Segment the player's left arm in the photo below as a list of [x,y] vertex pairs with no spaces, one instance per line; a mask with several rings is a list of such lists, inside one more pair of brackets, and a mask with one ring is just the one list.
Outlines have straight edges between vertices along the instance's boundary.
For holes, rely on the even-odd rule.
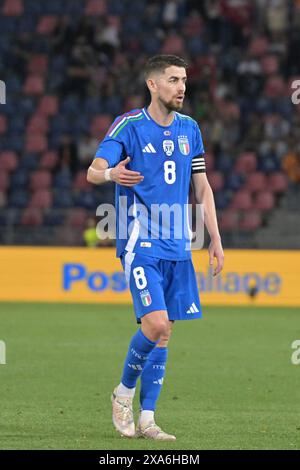
[[217,265],[214,271],[214,276],[222,271],[224,263],[224,255],[218,226],[213,193],[205,172],[196,172],[192,174],[192,183],[194,191],[196,203],[199,204],[203,204],[204,210],[204,221],[210,235],[211,241],[209,247],[209,262],[212,267],[214,259],[215,257],[217,260]]

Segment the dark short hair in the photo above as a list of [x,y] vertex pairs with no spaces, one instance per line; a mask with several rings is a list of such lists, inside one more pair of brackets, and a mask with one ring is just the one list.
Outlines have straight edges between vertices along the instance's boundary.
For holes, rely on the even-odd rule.
[[186,69],[188,66],[187,62],[182,58],[175,55],[157,55],[148,59],[148,60],[145,66],[145,70],[144,74],[146,80],[152,72],[158,72],[163,73],[167,67],[172,66],[182,67]]

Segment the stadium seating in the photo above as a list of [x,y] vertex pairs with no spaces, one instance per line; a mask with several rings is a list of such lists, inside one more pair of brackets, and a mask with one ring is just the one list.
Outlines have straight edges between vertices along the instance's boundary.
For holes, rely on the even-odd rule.
[[31,95],[39,95],[44,94],[45,89],[44,86],[44,78],[38,75],[31,75],[26,78],[26,80],[23,89],[24,94]]
[[242,219],[239,225],[239,227],[241,230],[249,232],[250,231],[254,231],[258,229],[262,224],[262,219],[261,212],[253,209],[253,210],[248,211],[244,211]]
[[0,189],[1,193],[5,193],[8,188],[10,184],[9,174],[8,173],[3,171],[4,172],[0,172]]
[[222,173],[217,171],[215,172],[210,172],[208,178],[213,191],[217,191],[221,190],[224,186],[224,177]]
[[6,116],[0,115],[0,135],[3,134],[5,134],[7,130],[8,126],[7,124],[7,120]]
[[0,153],[0,167],[2,171],[9,171],[15,170],[18,164],[18,161],[16,152],[12,151],[4,151]]
[[257,163],[257,159],[255,153],[253,152],[243,152],[239,157],[235,165],[235,171],[246,175],[256,170]]
[[86,222],[88,215],[87,211],[84,209],[79,209],[79,208],[69,212],[69,213],[66,220],[66,223],[70,226],[74,228],[79,228],[83,229],[86,223]]
[[231,209],[226,209],[221,215],[219,221],[219,227],[222,232],[231,232],[237,229],[239,225],[239,213],[237,210]]
[[43,219],[42,212],[40,209],[27,207],[23,212],[21,216],[21,220],[20,221],[21,225],[26,226],[33,226],[33,227],[42,225]]
[[245,189],[241,189],[234,194],[233,199],[231,203],[231,207],[232,209],[236,209],[246,211],[252,208],[253,207],[253,203],[250,191],[249,191]]
[[5,0],[5,1],[2,8],[2,14],[6,16],[17,16],[22,15],[22,14],[24,10],[23,4],[23,0]]
[[31,174],[30,183],[30,187],[33,191],[37,190],[46,189],[50,188],[52,180],[52,176],[51,175],[48,171],[42,170],[37,170]]
[[57,152],[53,151],[46,151],[41,157],[39,164],[40,169],[51,170],[52,170],[57,166],[58,162],[58,157]]
[[275,199],[273,193],[270,191],[266,190],[257,193],[255,199],[254,207],[257,209],[264,211],[267,211],[272,210],[275,204]]
[[[276,147],[277,140],[289,147],[291,130],[299,118],[299,106],[294,106],[290,99],[292,81],[300,78],[300,66],[290,59],[289,37],[285,47],[281,50],[272,35],[266,33],[265,15],[259,16],[264,26],[258,27],[255,21],[255,9],[239,41],[231,31],[232,19],[228,18],[219,31],[214,30],[204,14],[211,2],[203,2],[200,8],[196,1],[193,8],[184,0],[176,3],[179,12],[170,23],[163,21],[163,9],[157,1],[124,2],[101,0],[83,0],[40,2],[33,0],[0,0],[0,72],[5,79],[8,97],[7,104],[0,107],[0,206],[12,216],[0,216],[0,224],[14,224],[17,219],[26,227],[54,226],[59,241],[83,243],[79,234],[67,236],[63,224],[82,229],[89,214],[94,212],[100,202],[113,202],[113,184],[95,188],[86,181],[86,173],[79,158],[71,169],[62,161],[60,148],[63,135],[70,135],[77,146],[86,133],[101,140],[114,119],[136,103],[145,103],[141,70],[148,54],[173,53],[187,57],[190,63],[186,113],[192,115],[199,122],[204,139],[207,176],[214,192],[221,230],[252,233],[268,221],[268,214],[276,209],[289,187],[289,180],[282,171],[284,156]],[[75,44],[87,43],[90,55],[88,60],[89,80],[85,88],[72,88],[73,82],[69,75]]]
[[246,186],[249,191],[253,191],[253,192],[257,191],[261,191],[267,188],[267,179],[264,173],[258,172],[252,172],[254,173],[250,173],[246,181]]
[[53,33],[58,22],[58,18],[56,16],[50,15],[44,15],[46,16],[41,16],[39,20],[37,25],[36,32],[41,35],[50,35]]
[[81,170],[83,171],[79,171],[76,175],[73,184],[73,188],[79,190],[85,190],[91,188],[91,185],[88,181],[87,183],[86,170]]
[[46,209],[51,207],[52,205],[52,201],[53,197],[51,192],[49,190],[45,189],[41,189],[34,192],[29,203],[29,207],[41,209]]
[[288,181],[286,176],[281,172],[274,172],[269,175],[267,188],[271,191],[275,192],[276,193],[284,193],[287,189],[288,185]]

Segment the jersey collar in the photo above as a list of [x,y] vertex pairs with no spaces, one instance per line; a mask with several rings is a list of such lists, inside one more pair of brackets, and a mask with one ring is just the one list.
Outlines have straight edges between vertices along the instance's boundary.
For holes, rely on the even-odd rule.
[[177,114],[178,113],[174,112],[174,116],[173,120],[170,125],[166,126],[163,126],[159,124],[151,117],[146,108],[145,106],[142,110],[142,111],[148,120],[151,121],[157,126],[164,129],[169,129],[174,123],[177,119]]

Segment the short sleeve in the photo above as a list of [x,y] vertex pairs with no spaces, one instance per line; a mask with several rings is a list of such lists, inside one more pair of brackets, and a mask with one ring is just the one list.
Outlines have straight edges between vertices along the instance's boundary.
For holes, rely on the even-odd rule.
[[192,170],[192,174],[195,173],[205,172],[206,170],[205,164],[204,153],[205,153],[202,139],[201,132],[197,123],[195,123],[194,137],[193,146]]
[[126,115],[124,115],[117,118],[116,119],[111,126],[102,142],[101,141],[99,145],[94,158],[101,158],[105,159],[108,163],[108,167],[114,167],[130,153],[129,148],[129,127]]

